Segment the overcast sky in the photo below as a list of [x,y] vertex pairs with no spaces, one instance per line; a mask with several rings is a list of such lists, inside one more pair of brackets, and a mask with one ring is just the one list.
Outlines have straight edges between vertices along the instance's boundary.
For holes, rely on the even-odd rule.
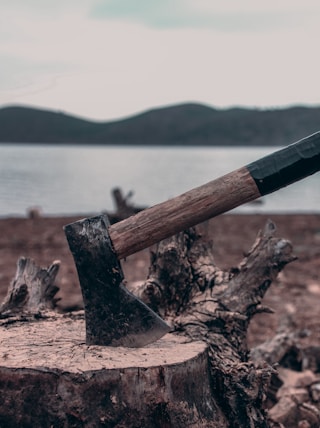
[[320,0],[107,0],[0,0],[0,106],[21,104],[62,111],[91,119],[106,120],[128,116],[154,107],[186,102],[198,102],[217,107],[239,106],[262,107],[276,107],[296,104],[320,105],[320,56],[319,52],[320,30]]

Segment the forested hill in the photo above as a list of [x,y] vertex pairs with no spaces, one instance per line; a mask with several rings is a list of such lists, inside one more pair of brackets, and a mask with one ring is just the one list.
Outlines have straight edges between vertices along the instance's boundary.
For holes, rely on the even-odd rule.
[[96,122],[77,118],[63,113],[24,107],[6,107],[0,109],[0,142],[43,143],[105,144],[150,145],[286,145],[320,130],[320,107],[293,107],[285,109],[278,109],[266,110],[241,108],[217,109],[199,104],[184,104],[174,106],[155,109],[121,120],[105,122]]

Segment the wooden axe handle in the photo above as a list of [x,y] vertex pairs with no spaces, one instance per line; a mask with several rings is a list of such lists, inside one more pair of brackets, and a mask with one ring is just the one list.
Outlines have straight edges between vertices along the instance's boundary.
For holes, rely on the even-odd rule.
[[285,148],[199,187],[193,189],[179,196],[156,205],[109,227],[109,234],[116,256],[121,259],[158,242],[181,231],[264,195],[270,193],[308,176],[320,170],[320,131]]

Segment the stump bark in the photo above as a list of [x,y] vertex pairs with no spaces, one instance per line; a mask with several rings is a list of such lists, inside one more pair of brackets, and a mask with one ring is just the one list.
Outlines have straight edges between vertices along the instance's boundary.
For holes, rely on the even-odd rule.
[[[15,299],[8,297],[3,305],[1,328],[0,380],[3,392],[0,402],[0,426],[126,427],[266,427],[270,426],[265,408],[265,404],[270,380],[275,371],[272,365],[277,361],[267,362],[259,352],[250,352],[247,345],[246,334],[249,323],[255,313],[272,310],[262,305],[263,296],[278,273],[286,264],[294,260],[291,244],[286,240],[274,237],[275,227],[269,222],[239,266],[224,272],[215,266],[211,242],[203,240],[197,230],[192,229],[161,242],[152,254],[149,276],[145,282],[134,292],[172,326],[172,332],[156,342],[140,349],[85,345],[85,326],[83,314],[58,314],[49,312],[47,306],[20,305],[20,317],[12,307],[15,318],[10,317],[8,302]],[[28,323],[22,316],[29,313]]]

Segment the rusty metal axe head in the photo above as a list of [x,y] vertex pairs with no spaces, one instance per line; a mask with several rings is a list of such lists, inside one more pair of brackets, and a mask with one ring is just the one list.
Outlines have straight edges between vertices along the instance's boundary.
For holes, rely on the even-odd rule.
[[86,344],[134,347],[142,347],[157,340],[169,331],[169,327],[158,315],[126,289],[122,283],[124,278],[122,270],[111,243],[108,232],[109,221],[106,215],[100,215],[70,224],[64,227],[65,233],[76,264],[84,302],[86,326]]

